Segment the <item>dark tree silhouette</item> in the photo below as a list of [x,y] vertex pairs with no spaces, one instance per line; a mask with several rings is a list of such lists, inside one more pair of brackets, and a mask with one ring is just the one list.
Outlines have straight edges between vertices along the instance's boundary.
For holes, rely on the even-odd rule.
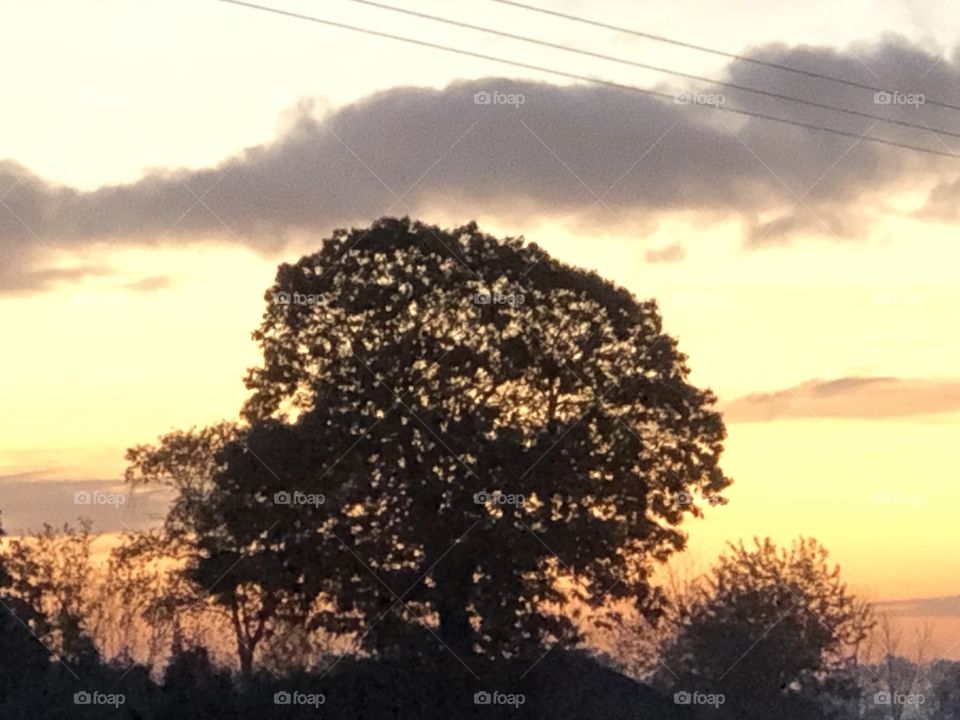
[[[26,688],[38,687],[48,664],[46,652],[28,627],[40,619],[38,615],[25,601],[9,593],[14,579],[7,569],[4,556],[0,553],[0,708],[7,706],[11,699],[23,694]],[[0,526],[0,538],[4,534]]]
[[758,717],[815,718],[831,717],[826,710],[832,708],[839,712],[844,702],[859,695],[853,671],[858,647],[867,637],[873,624],[870,608],[850,594],[839,577],[839,567],[827,565],[827,551],[813,538],[797,540],[789,550],[776,547],[770,540],[756,541],[753,548],[730,544],[730,552],[719,560],[708,579],[695,589],[687,605],[679,609],[678,631],[663,653],[664,677],[680,691],[725,695],[725,701],[718,711],[709,707],[707,715],[720,718],[754,718]]
[[86,623],[93,619],[94,610],[91,554],[93,538],[89,521],[81,520],[78,528],[68,524],[58,529],[45,524],[41,531],[10,541],[6,550],[5,564],[10,576],[9,591],[23,609],[31,632],[48,648],[70,663],[78,665],[96,665],[101,659]]
[[[574,572],[585,588],[582,599],[629,598],[651,613],[659,601],[649,582],[650,563],[684,547],[685,537],[676,527],[684,515],[700,513],[692,495],[716,496],[730,483],[718,466],[725,431],[711,393],[688,384],[686,359],[663,329],[655,301],[643,301],[591,273],[565,265],[519,239],[495,240],[472,224],[450,231],[404,220],[382,219],[366,230],[337,231],[317,253],[280,267],[258,332],[264,363],[249,373],[245,428],[219,455],[213,490],[199,509],[197,581],[227,587],[256,583],[269,594],[280,589],[312,601],[326,597],[338,620],[355,619],[367,642],[382,650],[410,640],[411,627],[435,613],[440,640],[457,654],[481,653],[491,658],[533,650],[547,635],[576,637],[571,622],[544,614],[543,604],[564,599],[555,581],[559,573]],[[300,505],[276,502],[297,491],[326,502]]]
[[[176,563],[169,591],[153,608],[176,623],[179,612],[205,610],[209,598],[215,600],[215,607],[223,612],[233,631],[238,664],[243,676],[252,674],[256,653],[262,642],[269,638],[278,615],[287,607],[284,595],[280,591],[269,592],[256,579],[264,568],[251,564],[239,569],[229,567],[244,549],[231,544],[228,536],[218,534],[200,539],[206,528],[197,526],[202,521],[204,508],[214,502],[214,479],[221,467],[219,457],[223,450],[241,435],[235,424],[225,422],[206,428],[171,432],[161,437],[157,446],[140,445],[129,449],[126,454],[129,464],[124,477],[131,485],[156,484],[164,485],[174,490],[174,497],[160,532],[134,537],[120,551],[125,562],[165,559]],[[219,570],[211,577],[215,562],[228,560],[228,565],[218,566]]]
[[960,720],[960,663],[940,661],[933,667],[930,697],[926,699],[926,703],[936,708],[932,717],[938,720]]

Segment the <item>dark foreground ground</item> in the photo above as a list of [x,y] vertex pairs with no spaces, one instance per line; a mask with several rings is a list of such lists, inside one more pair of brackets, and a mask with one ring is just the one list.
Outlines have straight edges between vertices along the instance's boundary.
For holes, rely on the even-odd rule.
[[161,683],[152,681],[144,668],[71,667],[80,677],[76,678],[62,665],[48,663],[40,671],[25,658],[20,673],[8,672],[0,682],[0,720],[79,720],[107,718],[115,720],[298,720],[302,718],[335,718],[339,720],[421,719],[456,720],[460,718],[511,719],[680,720],[691,717],[686,709],[661,694],[583,656],[555,652],[549,653],[530,671],[531,662],[504,662],[488,668],[473,668],[481,678],[476,680],[458,660],[446,653],[430,659],[379,661],[346,658],[324,676],[313,674],[279,678],[263,673],[243,683],[211,666],[203,653],[186,653],[168,669]]

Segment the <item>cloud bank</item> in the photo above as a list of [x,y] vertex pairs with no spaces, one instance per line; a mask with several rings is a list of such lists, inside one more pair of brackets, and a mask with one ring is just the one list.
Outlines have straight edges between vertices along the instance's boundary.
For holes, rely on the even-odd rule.
[[58,528],[67,523],[76,526],[81,517],[91,520],[95,533],[118,533],[157,527],[165,516],[174,495],[170,489],[161,486],[132,489],[121,481],[99,480],[76,481],[70,480],[38,480],[26,475],[0,477],[0,520],[3,530],[13,535],[37,532],[46,522]]
[[[738,219],[748,246],[781,243],[806,234],[845,240],[864,236],[872,218],[889,211],[888,198],[899,190],[930,187],[929,200],[918,216],[956,221],[960,196],[960,162],[828,135],[606,87],[488,78],[452,84],[440,90],[404,87],[384,91],[319,117],[305,111],[284,135],[206,169],[158,172],[133,183],[84,192],[47,182],[11,160],[0,164],[0,292],[28,291],[103,270],[95,266],[53,267],[50,250],[76,250],[92,242],[155,244],[204,240],[241,243],[269,253],[296,237],[325,233],[337,225],[367,222],[381,215],[423,214],[439,208],[470,217],[497,217],[517,225],[543,218],[559,219],[581,230],[646,234],[668,214],[691,213],[706,219]],[[948,61],[925,49],[892,39],[848,52],[822,48],[769,47],[752,53],[766,60],[960,103],[960,55]],[[877,105],[868,91],[736,62],[725,70],[730,81],[920,124],[960,131],[960,113],[925,106]],[[673,92],[723,93],[728,105],[960,153],[958,139],[891,126],[731,90],[686,84],[660,88]],[[523,97],[523,103],[476,103],[477,92]],[[665,255],[651,254],[651,261],[681,259],[680,248]]]
[[727,422],[766,422],[783,419],[810,418],[881,419],[943,413],[960,412],[960,380],[922,380],[885,377],[849,377],[833,380],[812,380],[779,392],[750,394],[727,403],[722,409]]
[[931,598],[926,598],[898,601],[889,601],[874,603],[874,607],[879,611],[895,617],[916,618],[960,617],[960,595]]

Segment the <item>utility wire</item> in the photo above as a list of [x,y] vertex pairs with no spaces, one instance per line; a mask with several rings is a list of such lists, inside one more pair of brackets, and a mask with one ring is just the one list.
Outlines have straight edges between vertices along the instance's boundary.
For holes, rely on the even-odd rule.
[[494,28],[481,26],[369,0],[345,0],[351,2],[475,31],[572,53],[592,57],[661,73],[689,79],[808,106],[908,128],[926,131],[960,139],[960,133],[887,117],[871,113],[805,99],[735,83],[713,79],[605,54],[577,48],[499,30]]
[[[826,81],[875,92],[894,93],[893,90],[862,83],[831,75],[805,70],[791,66],[707,47],[667,37],[610,24],[512,0],[490,0],[490,1],[523,9],[640,37],[650,40],[674,45],[731,59],[776,69]],[[960,105],[926,98],[925,104],[960,111]]]
[[[283,10],[240,0],[219,0],[227,3],[315,23],[429,48],[486,60],[521,68],[616,88],[673,101],[676,97],[670,94],[635,86],[568,72],[438,44],[423,40],[383,32]],[[721,105],[714,108],[719,111],[737,114],[860,140],[960,160],[960,154],[937,150],[843,130],[737,108]]]

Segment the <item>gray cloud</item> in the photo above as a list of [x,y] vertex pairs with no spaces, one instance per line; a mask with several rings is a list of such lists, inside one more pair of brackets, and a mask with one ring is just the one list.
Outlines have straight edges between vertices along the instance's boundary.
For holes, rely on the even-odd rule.
[[926,205],[914,214],[921,219],[931,219],[954,223],[960,221],[960,179],[952,182],[945,182],[938,185],[931,191]]
[[123,287],[128,290],[139,292],[150,292],[165,289],[172,284],[171,278],[166,276],[149,276],[136,281],[124,284]]
[[947,617],[960,617],[960,595],[931,598],[926,598],[897,601],[885,601],[873,603],[874,609],[894,617],[924,617],[928,618]]
[[849,377],[833,380],[813,380],[782,391],[747,395],[725,404],[722,409],[728,422],[763,422],[781,419],[804,418],[843,418],[874,419],[956,412],[960,412],[960,380],[924,380],[883,377]]
[[[45,270],[50,248],[72,250],[87,242],[152,243],[215,239],[272,251],[294,238],[325,232],[338,225],[367,222],[380,215],[424,214],[440,208],[470,218],[498,218],[517,225],[551,215],[578,229],[649,233],[666,213],[682,212],[741,220],[748,244],[781,243],[805,234],[850,239],[861,237],[876,212],[884,212],[888,193],[927,181],[936,187],[925,211],[929,217],[952,219],[960,186],[960,166],[957,162],[719,112],[601,86],[559,86],[547,83],[490,78],[452,84],[441,90],[396,87],[319,117],[304,112],[278,140],[248,149],[213,168],[152,173],[138,182],[83,192],[43,181],[13,162],[0,163],[0,251],[7,262],[0,266],[0,291],[41,288],[59,279]],[[957,102],[960,56],[946,62],[924,49],[888,40],[846,52],[820,48],[767,47],[753,52],[765,59]],[[875,105],[869,92],[735,62],[725,72],[730,81],[905,120],[960,130],[956,116],[928,105],[922,107]],[[689,85],[662,89],[724,93],[729,104],[860,134],[872,129],[873,122],[718,88]],[[958,141],[880,124],[871,132],[891,139],[960,151]],[[523,94],[523,105],[475,104],[474,94],[482,91]]]
[[[28,533],[40,530],[45,522],[57,528],[66,523],[76,525],[80,517],[89,518],[92,522],[96,533],[113,533],[156,527],[162,522],[173,496],[172,490],[164,487],[149,487],[132,489],[121,481],[101,480],[74,481],[32,479],[29,474],[0,477],[0,519],[4,531],[13,535]],[[105,499],[106,494],[123,496],[122,504],[94,503],[84,504],[76,502],[76,493],[100,494],[96,499]]]
[[647,250],[645,254],[645,260],[650,263],[662,263],[679,262],[685,258],[685,251],[682,245],[678,244],[673,244],[663,248]]

